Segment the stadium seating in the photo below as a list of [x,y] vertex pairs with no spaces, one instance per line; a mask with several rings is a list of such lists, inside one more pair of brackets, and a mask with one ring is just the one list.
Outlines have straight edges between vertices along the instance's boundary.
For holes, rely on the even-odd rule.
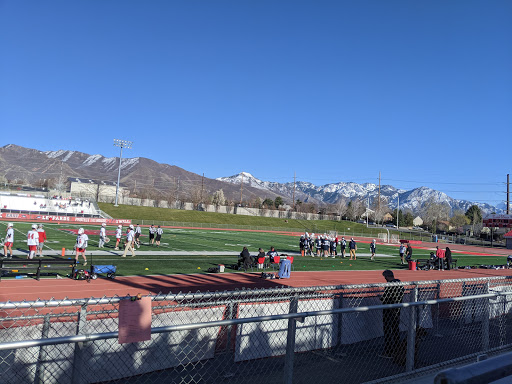
[[95,205],[87,200],[76,198],[67,199],[55,198],[48,198],[42,195],[18,194],[0,193],[0,208],[2,212],[27,212],[41,214],[84,216],[98,216],[99,214]]

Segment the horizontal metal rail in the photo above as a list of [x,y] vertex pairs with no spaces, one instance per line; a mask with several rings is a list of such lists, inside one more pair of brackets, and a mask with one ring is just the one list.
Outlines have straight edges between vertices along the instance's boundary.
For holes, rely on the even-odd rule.
[[[293,313],[236,319],[223,320],[201,323],[197,323],[159,327],[152,328],[150,333],[155,334],[191,330],[195,330],[203,328],[219,327],[249,323],[293,319],[301,321],[307,317],[359,312],[365,312],[384,309],[416,307],[436,304],[498,297],[512,295],[512,292],[500,292],[492,293],[450,298],[428,300],[415,302],[345,308],[317,311],[313,311],[297,313]],[[82,342],[86,342],[116,338],[118,337],[118,332],[107,332],[105,333],[99,333],[52,338],[29,340],[0,343],[0,350],[5,350],[26,348],[50,345],[64,344]]]

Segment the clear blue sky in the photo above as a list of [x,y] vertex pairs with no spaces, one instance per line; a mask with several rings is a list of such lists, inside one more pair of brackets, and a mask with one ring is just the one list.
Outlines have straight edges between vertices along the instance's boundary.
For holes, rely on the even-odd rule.
[[0,0],[0,122],[2,129],[0,146],[11,143],[42,150],[68,149],[117,157],[118,151],[112,144],[114,137],[134,141],[133,149],[125,152],[127,157],[143,156],[213,178],[246,171],[263,180],[286,182],[296,179],[321,184],[344,181],[377,183],[380,170],[383,183],[410,190],[423,185],[446,192],[449,196],[496,204],[505,199],[506,173],[512,173],[510,143],[512,116],[512,1],[431,0],[375,1],[223,0],[182,1],[98,0]]

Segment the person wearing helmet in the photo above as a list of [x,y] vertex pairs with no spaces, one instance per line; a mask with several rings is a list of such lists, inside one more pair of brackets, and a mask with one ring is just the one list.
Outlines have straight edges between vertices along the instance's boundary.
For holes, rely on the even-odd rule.
[[349,243],[350,256],[350,260],[356,260],[356,257],[357,245],[354,239],[352,237]]
[[343,236],[340,243],[340,247],[341,257],[344,258],[345,258],[346,242],[345,238]]
[[160,225],[159,225],[156,231],[156,236],[155,240],[156,246],[160,246],[161,237],[163,233],[163,230]]
[[37,231],[39,236],[39,243],[37,247],[37,252],[39,257],[43,257],[43,253],[42,253],[44,245],[44,241],[45,242],[47,238],[46,233],[43,227],[43,224],[39,224],[38,227]]
[[75,259],[76,263],[78,263],[79,255],[81,254],[83,258],[84,262],[83,266],[85,267],[87,264],[86,253],[86,249],[88,245],[88,236],[85,232],[83,228],[79,228],[76,246],[76,255]]
[[149,228],[149,240],[151,245],[154,245],[156,229],[152,224]]
[[[321,255],[322,242],[322,238],[321,235],[318,235],[315,241],[315,245],[316,251],[317,256],[320,257]],[[314,255],[313,256],[314,258]]]
[[99,242],[98,247],[100,248],[104,248],[105,241],[106,235],[106,224],[104,223],[102,223],[99,233]]
[[27,234],[27,244],[29,248],[29,253],[27,257],[27,259],[31,259],[35,256],[37,251],[37,247],[39,243],[39,236],[37,230],[37,225],[33,224],[31,228],[32,228]]
[[137,224],[135,230],[135,245],[138,247],[136,248],[140,248],[140,244],[141,228],[139,224]]
[[330,254],[331,258],[335,258],[335,256],[337,244],[334,237],[331,237],[330,240]]
[[133,225],[130,225],[127,231],[126,236],[125,247],[123,255],[120,257],[126,257],[128,251],[131,251],[132,257],[135,257],[135,233],[133,227]]
[[122,234],[122,225],[118,225],[115,236],[116,236],[116,245],[114,249],[117,250],[119,250],[119,244],[121,240]]
[[6,234],[4,241],[4,258],[11,258],[12,260],[12,247],[14,239],[14,236],[13,223],[8,223],[7,227]]
[[375,257],[376,247],[376,241],[374,238],[373,240],[370,244],[371,260],[372,261],[373,261]]

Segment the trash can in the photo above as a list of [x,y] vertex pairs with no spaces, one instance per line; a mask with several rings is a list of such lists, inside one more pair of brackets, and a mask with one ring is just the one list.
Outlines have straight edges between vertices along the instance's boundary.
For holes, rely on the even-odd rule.
[[409,260],[408,263],[409,270],[413,270],[415,271],[417,269],[416,266],[417,265],[416,260]]

